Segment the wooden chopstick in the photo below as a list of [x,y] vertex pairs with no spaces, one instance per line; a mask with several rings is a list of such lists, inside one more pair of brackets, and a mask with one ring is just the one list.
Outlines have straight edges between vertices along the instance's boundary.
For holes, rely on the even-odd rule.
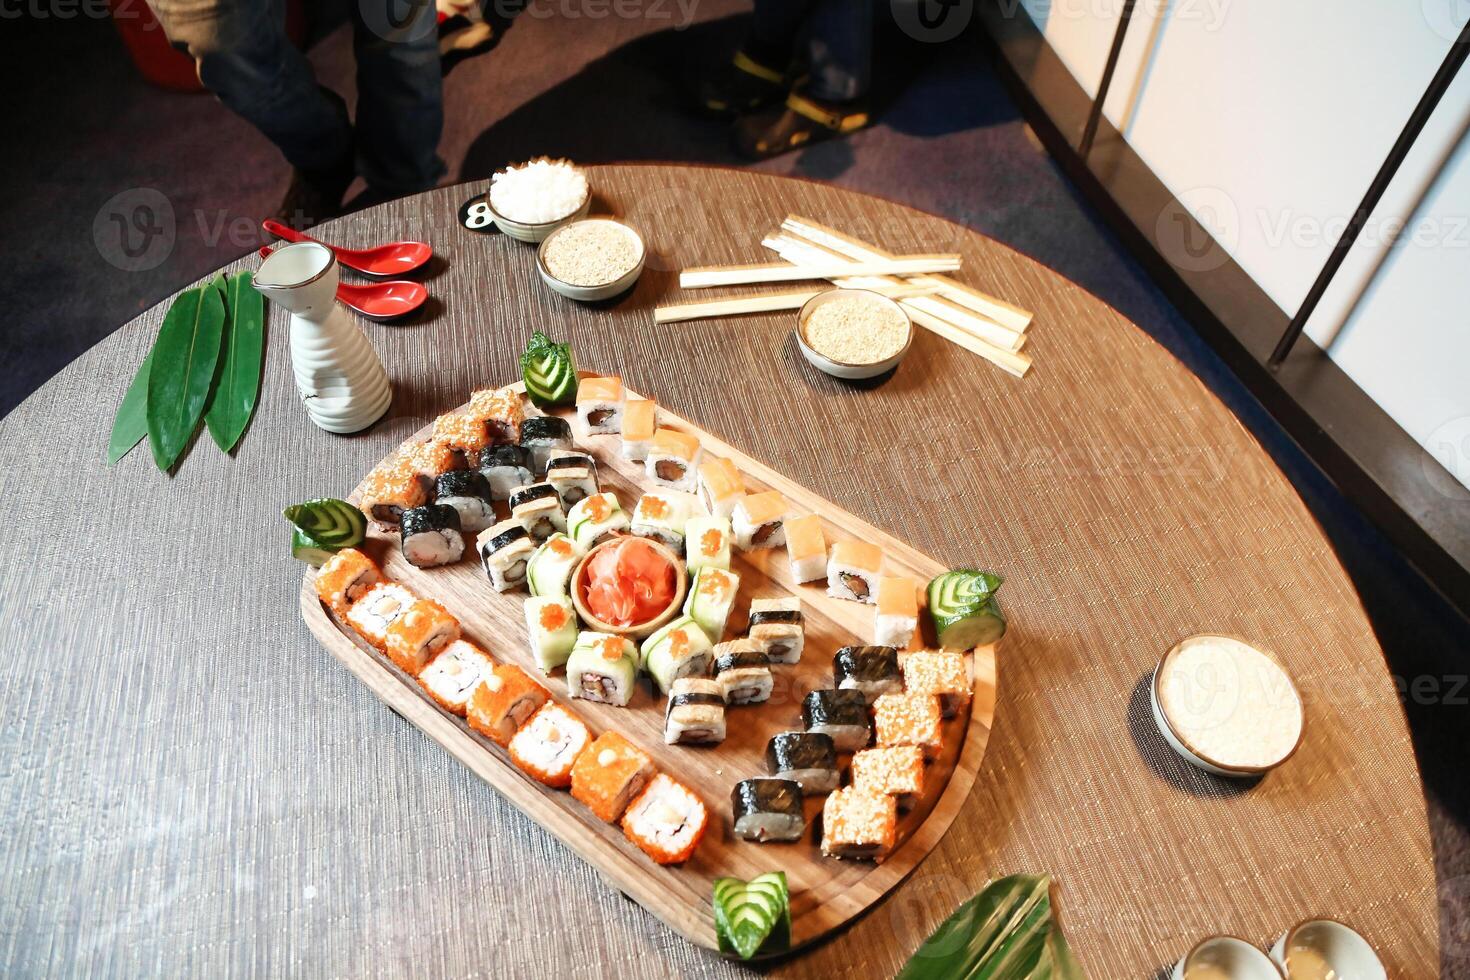
[[[673,304],[656,307],[654,311],[654,323],[663,323],[712,318],[749,313],[799,309],[809,300],[828,289],[812,289],[719,298],[682,304]],[[936,291],[935,287],[915,287],[903,286],[873,290],[895,299],[914,296],[932,295]]]
[[798,266],[785,263],[775,263],[722,267],[702,267],[683,270],[680,275],[680,287],[697,288],[771,282],[795,281],[857,275],[910,275],[959,269],[959,257],[951,256],[917,256],[859,261],[835,261],[813,266]]

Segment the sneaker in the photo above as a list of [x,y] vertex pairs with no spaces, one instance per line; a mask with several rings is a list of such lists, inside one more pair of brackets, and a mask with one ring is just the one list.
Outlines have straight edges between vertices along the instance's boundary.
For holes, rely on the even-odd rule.
[[699,83],[697,97],[700,110],[718,116],[729,117],[750,112],[779,102],[785,97],[793,82],[789,74],[760,63],[742,51],[738,51],[732,61],[722,66]]
[[753,160],[769,159],[813,143],[849,134],[870,125],[870,116],[859,100],[846,103],[819,102],[806,96],[793,92],[787,98],[784,104],[742,117],[735,125],[732,134],[735,150],[743,157]]
[[349,169],[327,174],[293,169],[292,180],[274,217],[278,221],[297,230],[306,230],[321,222],[342,214],[342,199],[355,174]]

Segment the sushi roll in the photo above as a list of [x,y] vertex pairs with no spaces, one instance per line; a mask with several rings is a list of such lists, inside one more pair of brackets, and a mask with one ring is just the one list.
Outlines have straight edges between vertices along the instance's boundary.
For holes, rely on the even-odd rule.
[[493,445],[512,444],[517,441],[519,428],[522,423],[524,413],[522,396],[509,386],[497,389],[481,389],[473,392],[464,411],[468,415],[483,424]]
[[759,645],[747,639],[739,639],[719,644],[715,648],[714,668],[717,680],[727,704],[748,704],[766,701],[770,696],[773,682],[768,658]]
[[643,399],[630,399],[625,404],[621,429],[622,435],[621,454],[627,459],[640,462],[645,460],[657,426],[657,410],[654,401]]
[[573,697],[618,706],[626,706],[631,698],[637,674],[638,651],[633,642],[625,637],[583,630],[577,637],[566,664],[568,689]]
[[751,602],[747,634],[766,654],[771,663],[792,664],[799,662],[804,648],[804,618],[801,608],[801,600],[797,597],[756,599]]
[[701,677],[685,677],[675,680],[671,686],[666,708],[664,736],[666,744],[712,744],[722,742],[726,735],[725,704],[722,690],[716,681]]
[[881,694],[874,703],[874,725],[877,746],[882,747],[905,745],[917,746],[922,749],[926,758],[936,757],[942,748],[941,712],[938,699],[932,694]]
[[776,490],[746,496],[736,503],[732,517],[735,545],[742,550],[782,547],[786,542],[784,523],[788,508],[787,502],[782,494]]
[[661,490],[647,492],[641,497],[633,513],[630,528],[633,534],[660,541],[677,553],[684,548],[686,525],[694,509],[696,498],[691,494],[678,491]]
[[633,799],[654,775],[656,770],[650,757],[617,732],[609,731],[598,736],[577,759],[571,773],[571,795],[605,823],[616,823]]
[[428,661],[444,647],[460,636],[460,624],[441,604],[432,600],[420,599],[413,603],[406,612],[388,627],[385,634],[385,653],[403,671],[416,676]]
[[658,773],[628,808],[621,822],[625,835],[659,864],[682,863],[693,854],[704,834],[708,823],[708,814],[702,801],[688,788],[664,773]]
[[621,431],[623,410],[626,397],[621,379],[617,377],[595,377],[582,379],[579,384],[576,399],[576,413],[583,432],[590,434],[617,433]]
[[380,466],[371,473],[361,492],[361,509],[378,524],[389,529],[399,528],[403,512],[422,506],[427,501],[427,494],[423,483],[411,469],[399,462],[389,465]]
[[546,674],[567,663],[578,639],[578,620],[571,601],[563,597],[534,597],[526,600],[523,606],[526,620],[530,648],[540,669]]
[[458,513],[461,532],[465,535],[474,535],[493,524],[496,520],[489,483],[478,470],[455,470],[440,475],[436,481],[436,504],[453,508]]
[[601,492],[584,499],[572,507],[567,517],[567,531],[577,545],[587,551],[606,540],[629,529],[629,518],[615,495],[610,492]]
[[676,679],[690,675],[703,676],[708,675],[712,649],[711,640],[690,616],[684,615],[673,620],[649,636],[643,643],[641,649],[641,666],[653,677],[661,692],[667,694]]
[[494,447],[481,457],[480,471],[490,485],[492,500],[507,501],[515,489],[532,483],[534,479],[534,470],[531,453],[523,447],[516,445],[502,445]]
[[938,697],[942,716],[949,719],[964,710],[971,700],[972,684],[966,669],[965,657],[962,653],[946,651],[917,651],[906,655],[901,665],[905,688],[911,694],[930,694]]
[[435,504],[428,504],[403,512],[401,524],[401,549],[404,556],[410,563],[421,568],[437,567],[458,561],[464,554],[464,539],[461,533],[459,515],[453,507]]
[[852,540],[838,542],[833,547],[827,564],[828,596],[873,604],[876,600],[876,592],[882,561],[881,549],[871,543]]
[[823,579],[826,574],[825,567],[827,555],[826,544],[820,517],[814,514],[787,520],[784,525],[789,564],[793,580],[799,584]]
[[896,835],[896,802],[893,797],[849,787],[838,790],[827,797],[822,816],[823,835],[821,849],[823,856],[881,861],[892,850]]
[[578,452],[555,455],[547,462],[546,481],[555,488],[564,510],[568,510],[578,502],[600,491],[595,462],[590,455]]
[[344,618],[352,604],[366,594],[371,587],[384,581],[381,571],[373,560],[356,548],[343,548],[327,560],[316,573],[314,585],[319,598],[338,618]]
[[484,530],[477,536],[477,546],[483,566],[494,588],[499,592],[510,591],[525,582],[529,561],[535,550],[532,540],[523,525],[514,519],[509,519]]
[[856,753],[851,760],[852,786],[861,791],[895,797],[899,810],[908,810],[922,797],[924,789],[924,759],[922,749],[916,746],[894,746],[862,750]]
[[775,778],[795,781],[800,787],[803,795],[822,795],[836,790],[840,782],[835,741],[829,734],[812,732],[785,732],[773,736],[767,744],[766,757],[768,772]]
[[683,609],[684,614],[692,619],[712,642],[720,640],[724,634],[728,618],[734,605],[741,580],[737,574],[714,567],[703,567],[697,572],[687,594]]
[[570,424],[566,419],[556,416],[537,416],[525,420],[520,426],[520,447],[528,453],[531,467],[536,475],[545,474],[550,458],[559,456],[571,450],[573,445],[573,438]]
[[473,691],[467,706],[467,720],[471,728],[492,739],[503,747],[507,745],[518,728],[537,710],[550,699],[550,693],[517,665],[501,664],[496,666]]
[[534,596],[567,596],[571,576],[577,564],[586,552],[566,534],[558,532],[547,538],[535,551],[529,560],[527,568],[527,580],[530,593]]
[[439,477],[445,473],[457,470],[464,466],[463,456],[445,441],[436,437],[412,445],[402,452],[400,466],[409,469],[428,488],[432,488]]
[[508,503],[512,517],[519,522],[536,542],[544,541],[556,532],[567,532],[567,522],[557,490],[549,483],[541,482],[518,488],[511,493]]
[[420,686],[444,709],[462,717],[466,714],[468,702],[475,688],[494,670],[494,661],[478,646],[462,638],[450,642],[418,673]]
[[912,642],[918,620],[918,595],[920,584],[912,578],[886,576],[879,578],[876,593],[876,605],[873,634],[874,644],[904,649]]
[[731,805],[734,833],[741,839],[758,842],[787,842],[799,840],[805,831],[802,788],[794,781],[784,778],[749,778],[736,783],[731,793]]
[[728,570],[730,566],[731,527],[727,518],[698,515],[689,519],[685,526],[685,543],[686,566],[691,575],[696,574],[699,569],[709,567]]
[[691,434],[674,429],[661,427],[657,429],[649,446],[645,460],[645,474],[654,484],[668,489],[693,493],[697,488],[696,464],[702,450],[697,438]]
[[821,690],[810,692],[804,700],[802,710],[804,727],[807,731],[824,733],[831,736],[839,752],[853,752],[864,747],[870,740],[870,718],[866,698],[860,690],[849,689],[845,690]]
[[446,412],[435,420],[432,432],[433,438],[445,444],[462,457],[468,467],[478,467],[483,453],[495,444],[490,435],[486,421],[467,410]]
[[697,482],[699,495],[708,513],[714,517],[730,518],[738,501],[745,496],[744,484],[738,469],[733,462],[726,458],[706,457],[699,466]]
[[896,648],[884,646],[848,646],[839,649],[834,657],[834,686],[838,689],[854,689],[862,691],[870,703],[881,694],[902,692],[903,688],[903,677],[899,666]]
[[370,587],[366,593],[348,609],[347,623],[367,642],[380,650],[385,649],[387,631],[395,621],[406,613],[416,600],[416,596],[404,586],[395,583],[383,582]]
[[515,733],[508,745],[509,755],[516,766],[543,784],[555,788],[570,787],[575,762],[592,741],[588,727],[568,709],[556,703],[545,703]]

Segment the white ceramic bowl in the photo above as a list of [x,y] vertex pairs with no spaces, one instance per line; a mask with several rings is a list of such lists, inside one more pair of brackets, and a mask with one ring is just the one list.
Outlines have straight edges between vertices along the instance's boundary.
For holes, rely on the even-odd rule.
[[590,184],[587,193],[578,207],[564,217],[551,221],[539,223],[525,223],[513,221],[497,212],[492,204],[489,191],[485,193],[485,203],[497,227],[508,236],[522,242],[535,244],[541,242],[555,230],[568,222],[576,220],[586,215],[591,205],[591,191]]
[[571,284],[555,277],[550,271],[545,260],[546,249],[555,236],[549,233],[537,249],[537,267],[542,280],[557,293],[572,299],[587,302],[605,300],[621,294],[634,284],[645,267],[646,257],[646,247],[642,236],[630,225],[609,217],[593,217],[569,221],[554,230],[559,233],[570,226],[596,222],[615,226],[632,237],[637,247],[637,259],[634,267],[616,279],[607,283],[588,286]]
[[1387,980],[1386,970],[1370,944],[1356,931],[1342,923],[1327,918],[1301,922],[1282,935],[1272,947],[1271,957],[1281,968],[1288,980],[1331,975],[1346,980]]
[[[894,300],[870,290],[833,288],[820,293],[806,302],[799,312],[796,335],[801,352],[807,361],[819,370],[829,375],[846,380],[860,380],[876,377],[896,367],[912,345],[914,330],[912,322],[906,311]],[[850,298],[855,296],[888,306],[902,317],[906,327],[905,341],[896,355],[882,361],[866,364],[855,364],[835,360],[817,351],[808,343],[806,334],[808,318],[817,307],[838,298]]]
[[1190,980],[1202,976],[1216,977],[1223,976],[1235,980],[1282,980],[1281,972],[1268,956],[1251,944],[1232,936],[1212,936],[1200,942],[1175,964],[1170,980]]

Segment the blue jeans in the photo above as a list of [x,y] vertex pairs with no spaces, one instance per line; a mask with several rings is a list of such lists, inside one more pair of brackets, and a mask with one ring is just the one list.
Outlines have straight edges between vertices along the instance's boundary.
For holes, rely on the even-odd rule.
[[795,53],[798,42],[804,43],[810,76],[803,92],[811,97],[823,101],[847,101],[865,95],[870,83],[874,13],[872,0],[755,0],[752,28],[746,48],[751,57],[778,70],[784,69]]
[[307,58],[286,38],[284,0],[149,0],[171,43],[195,58],[201,82],[228,107],[267,135],[293,166],[311,176],[350,174],[353,166],[374,190],[393,197],[432,188],[446,172],[437,150],[443,123],[442,84],[433,0],[355,0],[351,5],[358,93],[355,130],[342,98],[317,84]]

